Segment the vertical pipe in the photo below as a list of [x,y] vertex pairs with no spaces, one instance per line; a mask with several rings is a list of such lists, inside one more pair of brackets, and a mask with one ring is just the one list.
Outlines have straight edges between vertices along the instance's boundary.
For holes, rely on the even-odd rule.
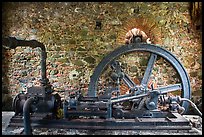
[[44,45],[42,44],[43,45],[39,47],[41,47],[41,73],[42,83],[43,85],[47,85],[48,83],[47,84],[48,81],[46,75],[46,56],[47,58],[46,54],[46,50]]
[[34,97],[32,97],[27,100],[26,101],[23,107],[23,113],[24,121],[23,119],[24,125],[24,134],[27,135],[32,135],[31,123],[30,118],[30,109],[31,105],[34,101],[35,100]]

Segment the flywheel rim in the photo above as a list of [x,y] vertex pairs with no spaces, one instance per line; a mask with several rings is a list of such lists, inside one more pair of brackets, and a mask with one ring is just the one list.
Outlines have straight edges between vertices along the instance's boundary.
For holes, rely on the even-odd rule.
[[[97,95],[97,87],[99,78],[103,70],[109,65],[111,61],[120,56],[123,54],[125,54],[137,51],[143,51],[152,53],[158,55],[162,57],[170,63],[175,69],[179,75],[181,79],[182,90],[182,94],[181,97],[189,99],[191,98],[191,92],[190,81],[187,73],[184,67],[181,63],[177,58],[177,57],[170,52],[163,48],[152,44],[142,43],[134,43],[127,45],[123,45],[110,53],[105,57],[104,57],[95,69],[92,76],[91,77],[88,89],[88,96],[91,97],[96,97]],[[189,104],[188,102],[182,102],[182,105],[185,109],[185,113],[187,112]]]

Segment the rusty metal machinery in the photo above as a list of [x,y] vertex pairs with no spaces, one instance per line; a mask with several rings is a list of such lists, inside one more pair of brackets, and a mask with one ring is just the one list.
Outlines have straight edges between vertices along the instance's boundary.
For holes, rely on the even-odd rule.
[[[24,126],[24,134],[32,134],[32,127],[64,128],[87,129],[170,129],[190,129],[190,122],[181,116],[187,112],[190,104],[191,93],[190,82],[188,75],[183,66],[180,62],[173,54],[157,45],[149,44],[142,42],[140,37],[136,37],[133,43],[123,45],[110,53],[101,61],[95,69],[91,77],[87,95],[82,95],[81,91],[77,90],[72,94],[67,95],[66,99],[62,101],[60,96],[52,90],[52,86],[46,76],[46,55],[45,46],[41,43],[34,40],[30,41],[18,40],[12,37],[3,39],[3,45],[12,50],[18,46],[29,46],[33,48],[41,47],[41,76],[41,86],[35,86],[27,89],[27,93],[19,93],[15,98],[13,102],[13,108],[15,112],[15,116],[11,119],[10,126]],[[177,80],[170,84],[159,85],[155,86],[150,82],[152,78],[152,74],[157,63],[164,64],[161,61],[169,63],[165,66],[173,68]],[[145,66],[140,66],[143,71],[137,75],[127,69],[128,64],[139,66],[138,62],[135,61],[144,56],[147,60]],[[58,118],[57,115],[59,109],[63,110],[63,118]],[[139,82],[135,82],[134,77],[138,77]],[[172,74],[167,73],[167,80]],[[124,60],[129,55],[129,60]],[[132,61],[130,59],[136,56]],[[125,86],[125,90],[121,88]]]

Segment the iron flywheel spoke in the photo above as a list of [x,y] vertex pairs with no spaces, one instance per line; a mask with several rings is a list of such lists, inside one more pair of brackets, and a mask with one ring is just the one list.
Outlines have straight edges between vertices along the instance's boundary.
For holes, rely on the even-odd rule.
[[141,82],[141,86],[142,84],[145,88],[147,86],[147,82],[148,83],[153,69],[155,62],[157,58],[157,55],[153,53],[152,53],[149,59],[146,70],[145,71],[143,78]]

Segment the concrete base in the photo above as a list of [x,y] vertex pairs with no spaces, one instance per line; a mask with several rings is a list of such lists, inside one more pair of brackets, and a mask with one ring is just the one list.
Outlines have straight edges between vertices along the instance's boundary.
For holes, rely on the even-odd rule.
[[15,112],[12,112],[8,111],[6,112],[2,112],[2,131],[5,131],[8,125],[9,125],[10,119],[14,116]]
[[[189,131],[183,130],[174,130],[176,131],[160,130],[157,131],[153,130],[110,130],[94,130],[96,131],[85,130],[65,129],[49,129],[39,128],[33,129],[33,135],[202,135],[202,118],[196,115],[182,115],[191,122],[192,126],[192,130],[187,130]],[[9,122],[13,115],[14,117],[14,112],[2,112],[2,135],[21,135],[23,134],[23,130],[22,126],[21,128],[15,127],[17,128],[8,128]]]

